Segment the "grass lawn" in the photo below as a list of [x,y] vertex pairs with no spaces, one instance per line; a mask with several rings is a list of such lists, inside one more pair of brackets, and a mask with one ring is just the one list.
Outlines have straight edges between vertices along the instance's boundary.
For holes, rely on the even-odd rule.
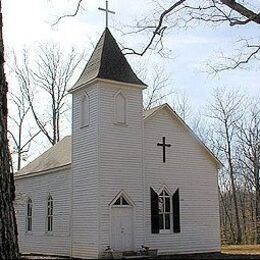
[[219,260],[223,260],[227,259],[229,260],[233,259],[242,260],[260,260],[260,245],[256,246],[257,245],[243,245],[235,246],[237,245],[234,245],[230,246],[222,246],[221,251],[221,253],[214,253],[196,254],[165,256],[158,256],[158,259],[165,259],[186,260],[214,260],[212,259]]
[[222,246],[221,251],[224,254],[237,254],[254,255],[259,255],[259,260],[260,258],[260,245],[231,245],[227,246]]

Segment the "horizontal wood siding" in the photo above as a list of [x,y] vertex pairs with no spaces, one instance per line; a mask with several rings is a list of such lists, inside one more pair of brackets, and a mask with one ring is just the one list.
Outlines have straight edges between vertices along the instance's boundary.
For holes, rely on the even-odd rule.
[[[160,253],[180,253],[197,252],[220,251],[219,213],[218,202],[217,177],[217,170],[216,165],[205,151],[190,135],[178,121],[172,117],[165,108],[151,118],[145,121],[144,132],[144,145],[146,192],[146,204],[145,208],[146,216],[146,245],[154,248],[158,248]],[[165,184],[173,194],[178,187],[180,191],[180,216],[181,233],[157,234],[151,234],[150,187],[157,191]],[[162,147],[158,147],[157,143],[162,141],[162,136],[166,136],[166,142],[171,144],[171,148],[166,148],[166,163],[163,163],[162,156]]]
[[[73,93],[72,131],[72,196],[73,200],[72,209],[72,257],[93,258],[97,258],[98,254],[98,237],[97,204],[98,168],[98,123],[98,89],[96,85],[85,88],[81,91]],[[85,92],[88,94],[90,102],[90,118],[89,125],[82,128],[80,115],[81,99]]]
[[[70,220],[70,196],[71,186],[70,169],[36,176],[27,178],[22,178],[15,180],[16,190],[16,200],[15,204],[18,227],[19,246],[22,253],[32,253],[56,255],[64,255],[69,256],[70,250],[70,232],[69,228]],[[54,205],[53,218],[53,233],[47,233],[46,221],[47,211],[47,198],[50,193],[52,197]],[[27,201],[30,196],[32,200],[33,209],[32,232],[26,232]]]
[[[144,186],[143,179],[143,151],[142,142],[143,130],[142,91],[137,88],[120,86],[102,83],[100,89],[100,158],[100,184],[99,188],[100,202],[99,206],[100,210],[100,253],[109,245],[111,245],[110,236],[110,211],[109,204],[121,190],[125,191],[135,204],[134,210],[135,240],[135,247],[140,248],[143,243],[144,234],[143,201],[143,190]],[[114,119],[114,95],[121,89],[127,97],[127,125],[116,125]]]

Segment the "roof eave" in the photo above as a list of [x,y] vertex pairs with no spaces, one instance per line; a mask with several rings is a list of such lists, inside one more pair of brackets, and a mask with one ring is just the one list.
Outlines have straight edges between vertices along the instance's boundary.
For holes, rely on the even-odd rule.
[[55,172],[62,170],[65,170],[70,168],[71,167],[71,163],[66,163],[68,164],[61,165],[51,168],[43,170],[31,172],[29,172],[18,174],[20,173],[14,174],[14,179],[17,180],[15,179],[20,179],[30,177],[46,174],[52,173]]
[[119,81],[107,79],[103,79],[103,78],[96,77],[77,86],[75,86],[68,90],[68,93],[72,94],[72,93],[77,91],[83,88],[84,87],[91,85],[97,82],[110,83],[117,85],[119,85],[129,87],[141,88],[143,90],[147,88],[147,85],[143,84],[138,84],[130,83]]

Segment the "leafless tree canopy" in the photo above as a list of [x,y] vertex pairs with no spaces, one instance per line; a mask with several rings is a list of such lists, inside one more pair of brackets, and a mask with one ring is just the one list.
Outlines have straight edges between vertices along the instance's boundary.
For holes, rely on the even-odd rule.
[[[40,130],[32,129],[26,125],[28,116],[31,108],[26,96],[24,92],[23,85],[20,85],[18,91],[14,92],[15,93],[10,92],[10,102],[15,110],[13,114],[9,112],[9,128],[8,132],[11,138],[13,145],[13,152],[12,157],[17,155],[16,165],[15,169],[20,170],[22,164],[22,160],[26,160],[25,158],[29,151],[32,142],[41,132]],[[14,160],[13,163],[14,166]]]
[[68,54],[57,45],[53,43],[45,43],[40,45],[36,53],[36,58],[31,66],[32,62],[28,52],[24,51],[23,59],[21,64],[18,63],[15,56],[14,59],[13,69],[27,99],[31,111],[36,123],[40,130],[47,138],[51,145],[56,144],[60,139],[61,135],[60,130],[61,118],[68,108],[66,103],[67,91],[69,85],[72,77],[78,65],[82,59],[83,55],[80,55],[72,48]]
[[[232,27],[241,26],[253,26],[258,27],[260,23],[260,3],[256,0],[252,1],[236,0],[183,0],[176,1],[169,0],[152,0],[152,5],[147,2],[147,14],[142,17],[137,17],[135,24],[125,26],[121,29],[123,34],[144,34],[148,42],[143,43],[143,46],[138,49],[128,46],[123,47],[124,55],[133,54],[142,56],[149,51],[155,51],[163,56],[167,56],[170,46],[165,46],[164,39],[169,32],[173,32],[177,28],[186,28],[190,26],[195,26],[203,24],[207,24],[215,26],[222,25],[227,25]],[[211,73],[217,73],[220,71],[234,69],[242,67],[250,62],[259,60],[260,56],[260,48],[259,35],[253,35],[249,38],[238,39],[238,51],[232,55],[228,54],[224,54],[219,57],[219,61],[215,64],[208,64]],[[76,16],[80,11],[84,9],[83,5],[88,3],[86,0],[76,0],[74,10],[67,14],[60,16],[54,23],[56,26],[63,18]]]
[[165,72],[163,67],[155,66],[154,67],[151,74],[148,74],[145,72],[140,73],[145,75],[142,76],[148,79],[144,80],[147,81],[148,86],[146,90],[144,92],[144,110],[147,110],[151,108],[162,104],[162,103],[167,101],[167,100],[173,92],[170,88],[170,82],[169,77]]
[[[138,20],[135,26],[131,26],[131,33],[140,33],[144,32],[149,35],[151,35],[149,40],[144,46],[142,50],[138,51],[130,48],[126,48],[126,54],[131,54],[144,55],[149,50],[157,50],[162,55],[164,55],[165,48],[163,42],[165,34],[177,27],[184,27],[198,25],[205,23],[216,25],[227,24],[230,26],[246,26],[250,24],[260,25],[260,13],[259,15],[260,6],[259,2],[255,1],[214,0],[200,0],[196,1],[190,0],[171,1],[167,0],[160,1],[154,0],[154,4],[153,11],[148,13],[150,14]],[[248,39],[243,39],[243,45],[244,47],[240,54],[227,60],[225,66],[221,66],[216,69],[220,70],[232,68],[236,68],[253,59],[257,59],[259,54],[260,46],[260,42],[253,42]],[[252,38],[256,36],[253,34]]]

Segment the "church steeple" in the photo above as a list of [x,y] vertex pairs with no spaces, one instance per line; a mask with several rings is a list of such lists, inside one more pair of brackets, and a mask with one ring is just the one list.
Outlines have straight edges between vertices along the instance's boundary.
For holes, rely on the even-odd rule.
[[116,41],[112,35],[108,28],[106,28],[98,42],[87,64],[78,80],[72,88],[71,91],[79,88],[83,85],[95,79],[104,79],[133,84],[146,86],[146,84],[141,81],[134,72],[123,54],[120,49]]

